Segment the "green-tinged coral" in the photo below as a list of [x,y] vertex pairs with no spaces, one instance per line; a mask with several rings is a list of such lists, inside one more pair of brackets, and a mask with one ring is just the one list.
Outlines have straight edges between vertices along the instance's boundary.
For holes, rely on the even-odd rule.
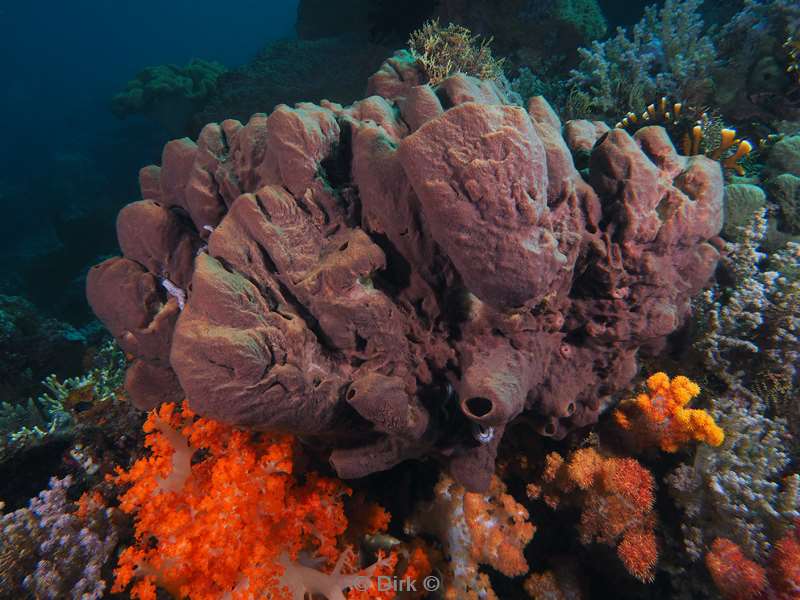
[[427,76],[431,85],[436,85],[452,74],[462,73],[483,79],[499,81],[503,79],[503,59],[495,59],[490,49],[491,39],[482,39],[478,36],[473,35],[469,29],[452,23],[444,27],[436,19],[427,22],[419,29],[411,33],[408,44],[411,52]]
[[224,66],[216,62],[194,59],[182,67],[173,64],[152,66],[145,68],[132,80],[128,82],[126,89],[112,98],[112,112],[121,119],[136,113],[155,118],[163,125],[171,128],[182,127],[195,111],[202,107],[203,103],[216,88],[217,78],[227,70]]
[[800,134],[784,136],[772,145],[767,156],[765,167],[765,173],[769,176],[776,176],[780,174],[787,173],[800,177]]
[[766,205],[766,195],[760,187],[750,184],[730,184],[725,187],[724,216],[724,223],[722,233],[727,240],[738,241],[744,228],[748,225],[755,213],[763,209]]
[[20,404],[0,403],[0,462],[8,452],[34,444],[50,436],[68,432],[75,425],[75,414],[85,406],[114,399],[121,393],[126,365],[124,355],[114,341],[109,341],[101,347],[94,358],[93,368],[84,375],[60,380],[54,375],[48,376],[42,383],[48,391],[36,398]]
[[795,235],[800,235],[800,177],[789,173],[784,173],[772,179],[768,185],[771,195],[780,208],[780,220],[783,228],[788,232]]
[[599,5],[596,0],[556,0],[552,16],[558,20],[572,24],[587,41],[601,38],[607,32],[607,24]]

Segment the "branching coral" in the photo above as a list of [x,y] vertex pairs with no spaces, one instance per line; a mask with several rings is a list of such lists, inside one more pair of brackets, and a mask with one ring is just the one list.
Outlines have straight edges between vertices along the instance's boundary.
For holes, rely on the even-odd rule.
[[408,44],[413,57],[419,62],[431,85],[436,85],[455,73],[462,73],[474,76],[484,80],[494,80],[500,82],[503,78],[503,60],[494,58],[490,49],[491,39],[483,40],[473,34],[466,28],[452,23],[443,28],[437,19],[428,22],[411,34]]
[[787,450],[787,433],[785,420],[768,418],[764,404],[736,393],[726,393],[712,399],[710,411],[715,420],[726,432],[725,442],[718,448],[698,445],[691,463],[679,466],[667,479],[672,494],[686,515],[682,527],[686,549],[690,557],[696,560],[702,557],[713,538],[724,537],[732,540],[741,546],[750,558],[759,559],[768,554],[773,540],[800,515],[800,499],[797,475],[784,476],[792,460]]
[[611,118],[616,114],[624,114],[632,110],[637,114],[645,109],[646,99],[664,94],[700,104],[708,97],[711,87],[711,70],[716,60],[716,51],[711,38],[705,35],[704,26],[698,12],[702,0],[667,0],[660,10],[655,5],[646,9],[644,18],[634,27],[630,38],[625,30],[619,29],[615,37],[603,42],[594,41],[590,48],[580,49],[581,61],[579,67],[572,71],[568,85],[573,91],[572,105],[584,104],[596,116]]
[[687,404],[700,393],[700,387],[686,377],[678,376],[671,380],[666,374],[659,372],[646,379],[649,392],[638,395],[636,399],[623,401],[613,415],[621,428],[632,432],[640,446],[657,445],[666,452],[674,452],[690,441],[701,441],[712,446],[718,446],[724,441],[724,432],[705,410],[685,408]]
[[486,574],[479,571],[480,565],[488,565],[510,577],[526,574],[529,567],[522,551],[534,535],[535,527],[528,520],[528,511],[509,495],[499,478],[494,477],[490,488],[486,494],[468,492],[444,474],[434,489],[434,499],[431,503],[421,506],[405,525],[406,532],[410,534],[428,533],[437,537],[443,545],[449,563],[443,589],[447,599],[496,599]]
[[[155,584],[176,595],[199,599],[228,595],[235,600],[268,596],[272,598],[303,598],[305,594],[325,594],[329,600],[344,599],[343,591],[372,576],[376,570],[388,566],[383,559],[365,571],[347,572],[355,555],[337,548],[337,539],[347,526],[342,499],[350,491],[337,481],[307,473],[303,484],[298,483],[293,473],[294,442],[286,437],[258,437],[206,419],[196,419],[186,405],[179,411],[170,403],[148,417],[145,427],[150,455],[137,461],[128,471],[118,470],[115,483],[132,485],[120,498],[121,510],[135,515],[137,545],[127,548],[120,557],[114,590],[123,591],[133,580],[132,596],[141,599],[155,598]],[[302,562],[302,555],[313,555],[334,566],[330,575]],[[203,458],[191,464],[195,451],[202,451]]]
[[104,507],[101,497],[84,494],[77,503],[70,502],[66,496],[71,483],[71,478],[60,479],[52,478],[49,488],[30,501],[30,506],[0,517],[0,587],[3,593],[15,597],[32,597],[55,600],[63,598],[90,600],[102,598],[107,586],[100,572],[115,550],[118,539],[118,510]]
[[[766,256],[758,250],[767,228],[765,211],[761,210],[755,214],[725,262],[735,284],[727,288],[712,288],[698,298],[697,311],[700,330],[696,345],[704,360],[706,368],[733,389],[745,388],[752,392],[754,379],[765,372],[781,376],[793,382],[797,376],[798,341],[800,332],[800,279],[797,274],[800,267],[800,245],[791,243],[771,256],[763,271],[760,267]],[[748,375],[736,367],[743,358],[751,359],[757,356],[762,362]]]
[[641,581],[652,581],[658,556],[658,549],[654,532],[655,516],[653,511],[655,499],[655,485],[651,473],[635,460],[630,458],[605,457],[592,447],[576,450],[566,460],[556,452],[547,455],[544,471],[539,483],[528,485],[528,496],[534,499],[540,498],[553,509],[563,506],[576,506],[581,512],[579,528],[581,542],[586,545],[596,542],[616,547],[618,556],[630,573]]
[[41,383],[49,390],[35,399],[31,399],[25,404],[0,403],[0,462],[8,454],[57,434],[67,433],[75,424],[75,411],[114,399],[122,393],[126,364],[125,357],[113,340],[107,340],[93,357],[93,366],[86,374],[61,381],[53,373]]

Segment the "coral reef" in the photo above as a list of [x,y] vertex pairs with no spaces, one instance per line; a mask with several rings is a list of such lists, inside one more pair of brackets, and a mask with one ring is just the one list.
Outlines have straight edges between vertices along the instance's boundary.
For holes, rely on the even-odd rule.
[[[742,228],[739,242],[731,247],[723,262],[732,283],[724,287],[718,286],[706,291],[696,299],[698,330],[695,347],[701,354],[706,370],[732,390],[754,396],[768,382],[783,382],[782,386],[790,397],[797,382],[798,344],[800,333],[800,277],[800,245],[792,242],[773,254],[761,269],[765,256],[758,248],[767,230],[764,208],[754,214],[747,227]],[[738,367],[744,364],[750,366],[748,373]]]
[[119,537],[119,518],[117,509],[105,507],[101,498],[89,495],[82,496],[77,503],[69,501],[67,494],[72,480],[68,477],[60,480],[53,478],[48,489],[31,500],[29,507],[0,516],[0,586],[4,597],[32,597],[46,599],[59,599],[90,600],[103,598],[107,586],[101,571],[115,550]]
[[270,116],[256,115],[245,126],[232,120],[206,126],[197,141],[175,140],[165,146],[161,167],[146,167],[140,174],[143,199],[121,210],[116,228],[123,254],[90,269],[86,289],[91,307],[132,357],[125,384],[134,403],[144,408],[185,397],[199,414],[256,430],[282,430],[325,441],[338,474],[347,479],[386,469],[406,459],[432,454],[446,460],[456,480],[471,490],[485,490],[490,482],[494,456],[506,424],[525,412],[543,435],[558,439],[596,420],[599,411],[636,371],[636,353],[657,352],[689,313],[689,298],[703,287],[716,266],[718,251],[707,242],[721,230],[722,177],[718,164],[705,157],[680,157],[661,128],[644,128],[633,136],[613,130],[591,152],[587,184],[575,170],[556,116],[542,98],[532,99],[528,112],[508,104],[495,85],[458,74],[431,88],[408,52],[400,52],[370,78],[370,98],[346,108],[330,103],[279,106]]
[[525,64],[539,75],[554,75],[556,71],[573,65],[576,59],[576,48],[605,35],[607,24],[597,0],[509,0],[499,3],[482,0],[442,0],[433,14],[443,22],[453,22],[467,27],[481,35],[494,38],[496,51],[507,59],[513,72]]
[[62,383],[55,374],[48,375],[41,384],[48,390],[35,399],[28,399],[27,403],[21,404],[0,403],[0,464],[26,446],[38,444],[45,437],[70,431],[74,425],[74,415],[77,410],[87,408],[92,405],[115,400],[122,390],[126,364],[124,356],[115,343],[109,339],[94,355],[92,368],[82,375],[65,379]]
[[[196,418],[185,404],[180,410],[168,403],[150,415],[145,425],[149,455],[138,460],[128,471],[119,468],[114,482],[131,485],[120,498],[120,509],[134,515],[136,543],[121,553],[113,591],[122,591],[133,581],[131,596],[142,600],[155,598],[156,585],[179,597],[204,598],[230,597],[236,599],[268,597],[301,599],[319,593],[332,600],[344,600],[343,591],[393,565],[382,557],[368,569],[351,571],[354,555],[351,550],[338,548],[337,539],[347,527],[342,498],[351,492],[338,481],[306,472],[301,483],[294,472],[295,443],[285,436],[258,437],[204,418]],[[329,574],[314,567],[312,558],[334,566]],[[193,460],[196,451],[203,457]]]
[[683,154],[688,156],[702,154],[720,162],[723,168],[735,171],[740,176],[745,175],[745,168],[742,163],[749,157],[754,146],[747,140],[737,139],[735,129],[727,127],[718,115],[703,109],[698,109],[678,102],[670,104],[663,95],[657,102],[649,104],[640,117],[631,111],[616,124],[616,128],[623,128],[631,132],[645,126],[658,125],[664,126],[674,143],[680,147]]
[[535,526],[528,521],[528,511],[506,492],[505,486],[498,477],[493,477],[489,490],[484,494],[468,492],[444,474],[435,488],[433,501],[419,507],[405,525],[406,533],[412,535],[423,533],[435,536],[443,545],[447,564],[443,592],[446,598],[497,600],[487,574],[480,572],[480,565],[488,565],[507,576],[512,577],[526,574],[529,568],[523,553],[535,532]]
[[788,70],[791,58],[783,46],[787,38],[800,28],[800,8],[793,0],[746,0],[740,11],[721,27],[715,38],[721,60],[719,68],[715,70],[714,77],[717,87],[714,96],[714,102],[730,119],[740,122],[758,123],[769,132],[773,130],[785,130],[787,123],[800,121],[800,93]]
[[216,87],[219,76],[225,72],[225,67],[217,62],[194,59],[182,67],[175,65],[160,65],[147,67],[137,74],[136,78],[128,82],[125,90],[115,95],[111,103],[112,112],[119,118],[140,114],[153,118],[167,131],[173,134],[184,132],[194,112],[198,110]]
[[725,186],[725,216],[722,234],[726,239],[736,242],[741,241],[741,234],[746,231],[752,220],[754,214],[762,212],[767,207],[767,199],[764,190],[756,185],[744,183],[733,183]]
[[580,523],[578,527],[582,543],[586,545],[596,542],[616,547],[618,556],[630,574],[642,581],[649,582],[653,580],[658,554],[658,549],[654,531],[655,523],[655,484],[651,473],[634,459],[602,456],[595,448],[587,447],[575,451],[566,459],[556,452],[550,453],[546,458],[544,470],[539,482],[528,484],[527,493],[531,499],[541,499],[552,509],[574,506],[580,510]]

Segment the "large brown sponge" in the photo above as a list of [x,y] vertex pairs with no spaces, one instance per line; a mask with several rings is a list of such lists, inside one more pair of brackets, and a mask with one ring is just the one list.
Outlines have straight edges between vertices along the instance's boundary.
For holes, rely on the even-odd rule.
[[454,476],[473,491],[488,487],[497,445],[507,424],[519,417],[543,435],[556,438],[595,421],[613,394],[635,375],[637,351],[657,352],[690,312],[689,300],[711,276],[719,255],[710,241],[721,230],[723,185],[719,164],[704,157],[680,157],[661,127],[643,128],[633,137],[620,129],[601,134],[590,154],[588,183],[576,170],[559,121],[544,99],[535,97],[527,110],[509,104],[494,84],[456,74],[432,89],[404,52],[389,59],[369,82],[369,97],[346,108],[327,102],[278,107],[271,115],[257,114],[244,126],[235,120],[205,126],[197,142],[179,139],[166,145],[161,166],[141,170],[142,198],[120,211],[117,227],[123,255],[91,268],[86,289],[91,306],[132,359],[126,384],[133,401],[144,409],[184,396],[198,413],[246,428],[286,430],[330,447],[332,464],[342,477],[357,477],[388,468],[405,459],[433,455],[446,459]]

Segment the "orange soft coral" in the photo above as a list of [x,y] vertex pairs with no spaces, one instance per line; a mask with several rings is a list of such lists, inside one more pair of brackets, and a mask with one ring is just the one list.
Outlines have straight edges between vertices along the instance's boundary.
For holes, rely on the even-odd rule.
[[410,534],[429,533],[441,541],[450,560],[444,584],[444,598],[462,600],[482,598],[488,600],[496,598],[486,575],[479,572],[479,564],[489,565],[511,578],[528,572],[524,549],[535,533],[535,526],[528,521],[528,511],[506,492],[506,487],[498,477],[494,476],[489,489],[485,494],[467,492],[463,486],[456,484],[450,476],[442,475],[434,490],[434,500],[422,506],[406,523],[406,532]]
[[634,459],[602,456],[594,447],[576,450],[566,461],[555,452],[546,458],[546,467],[540,483],[528,486],[530,498],[541,498],[553,509],[565,502],[579,507],[581,514],[579,528],[582,543],[588,544],[594,541],[617,547],[618,555],[630,573],[641,581],[652,581],[658,552],[654,533],[655,517],[653,511],[654,499],[654,481],[650,472]]
[[[135,544],[120,555],[114,591],[120,592],[134,581],[130,596],[143,600],[155,598],[156,584],[176,597],[203,600],[227,596],[234,600],[259,597],[290,598],[290,590],[284,586],[289,566],[297,566],[295,574],[310,568],[295,564],[300,554],[320,557],[325,563],[343,565],[337,539],[347,527],[342,498],[351,492],[338,481],[307,473],[301,486],[293,475],[294,442],[290,437],[253,435],[194,415],[185,404],[181,410],[168,403],[149,416],[145,424],[150,455],[137,461],[127,472],[118,468],[115,483],[130,486],[120,498],[121,509],[135,516]],[[337,571],[341,581],[349,582],[356,574],[345,577]],[[320,581],[327,575],[317,571]]]
[[632,432],[640,446],[658,445],[665,452],[675,452],[683,445],[691,441],[701,441],[713,446],[718,446],[724,441],[724,432],[705,410],[686,408],[687,404],[700,393],[699,386],[684,376],[677,376],[671,379],[663,372],[658,372],[647,379],[648,393],[641,394],[636,398],[622,402],[614,414],[616,422],[622,429]]

